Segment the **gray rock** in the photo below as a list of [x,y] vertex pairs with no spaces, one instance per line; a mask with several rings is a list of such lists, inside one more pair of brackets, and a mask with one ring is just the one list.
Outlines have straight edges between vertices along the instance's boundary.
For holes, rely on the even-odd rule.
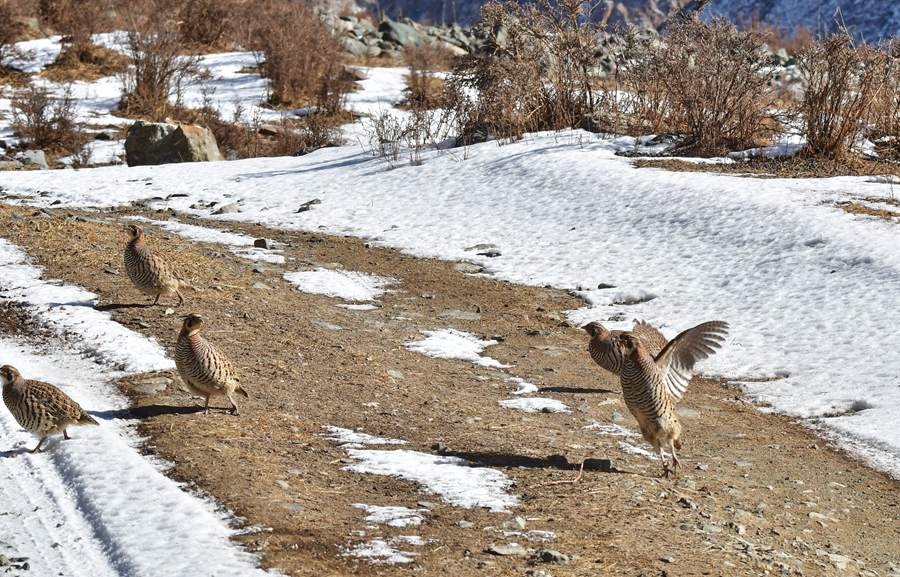
[[215,215],[232,214],[241,212],[238,206],[239,205],[232,203],[219,207],[213,214]]
[[676,561],[675,560],[674,556],[670,555],[664,555],[659,558],[660,561],[667,563],[673,563]]
[[441,312],[438,316],[442,319],[470,321],[477,321],[481,320],[481,316],[478,312],[457,310],[454,309]]
[[325,321],[317,320],[310,321],[315,325],[325,329],[338,331],[344,329],[341,326],[331,323]]
[[467,274],[477,274],[482,273],[485,269],[481,266],[473,263],[465,262],[459,262],[454,265],[454,269],[460,272]]
[[17,160],[11,159],[0,158],[0,171],[20,170],[24,168],[24,164]]
[[480,256],[484,256],[490,258],[495,258],[501,256],[501,252],[497,249],[490,249],[485,251],[476,253]]
[[125,142],[127,166],[154,165],[172,163],[223,160],[214,136],[210,130],[201,126],[168,124],[137,121],[128,128]]
[[284,481],[285,480],[277,479],[279,480],[275,480],[275,484],[279,486],[281,488],[285,490],[289,490],[290,486],[288,482]]
[[253,289],[258,290],[272,290],[271,287],[261,282],[255,282],[252,286]]
[[532,558],[536,562],[556,564],[564,565],[569,563],[570,557],[556,550],[548,549],[541,549],[536,552]]
[[513,543],[506,544],[493,544],[484,550],[485,552],[499,556],[523,556],[527,555],[527,550],[520,545]]
[[457,526],[463,529],[473,528],[475,524],[473,522],[465,520],[460,520],[457,524]]
[[339,38],[339,41],[344,50],[355,56],[367,56],[369,51],[369,46],[357,39],[346,36]]
[[501,526],[504,530],[513,531],[521,531],[525,529],[526,525],[526,519],[521,516],[515,516],[512,518],[502,522]]
[[322,203],[321,199],[315,198],[300,205],[297,210],[297,213],[303,212],[311,210],[312,206]]
[[254,240],[254,248],[270,249],[271,247],[270,243],[267,239],[263,238],[259,238]]
[[828,556],[830,562],[840,571],[844,571],[847,569],[848,565],[851,560],[850,558],[839,554],[830,553]]
[[498,247],[497,245],[490,243],[481,243],[472,246],[466,247],[464,250],[469,252],[474,251],[482,251],[492,249],[497,249]]
[[403,379],[404,377],[404,373],[398,370],[391,369],[387,371],[388,376],[392,378],[399,379]]
[[381,33],[384,40],[404,47],[411,46],[420,46],[423,42],[422,38],[419,33],[413,26],[387,19],[379,25],[378,31]]
[[34,166],[43,170],[50,169],[45,154],[43,150],[26,150],[16,155],[16,159],[27,166]]
[[166,390],[169,384],[173,382],[170,378],[162,376],[151,376],[134,382],[134,384],[131,388],[131,390],[144,394],[156,394]]

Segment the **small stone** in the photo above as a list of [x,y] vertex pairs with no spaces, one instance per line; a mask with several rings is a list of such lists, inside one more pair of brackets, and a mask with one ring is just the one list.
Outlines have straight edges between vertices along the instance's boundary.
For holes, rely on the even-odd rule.
[[225,205],[216,210],[213,214],[215,215],[232,214],[241,212],[238,206],[239,205],[232,203]]
[[287,503],[283,505],[284,508],[291,511],[299,511],[304,509],[304,505],[297,503]]
[[431,445],[431,450],[432,450],[439,454],[446,454],[449,450],[448,446],[442,442],[436,442]]
[[660,561],[667,563],[673,563],[676,561],[675,560],[674,556],[670,555],[664,555],[659,558]]
[[268,240],[264,238],[259,238],[254,240],[254,248],[269,249],[272,247],[271,246]]
[[828,556],[829,560],[838,570],[843,571],[847,569],[848,565],[851,560],[850,558],[839,554],[830,553]]
[[532,558],[536,562],[555,564],[563,565],[569,563],[570,557],[556,550],[548,549],[541,549],[536,552]]
[[281,488],[285,490],[289,490],[290,486],[288,482],[278,479],[280,480],[275,480],[275,484],[279,486]]
[[611,420],[616,422],[620,422],[625,420],[624,416],[618,411],[614,410],[611,416]]
[[102,270],[106,273],[112,275],[118,275],[119,273],[118,271],[114,269],[109,267],[106,267]]
[[477,321],[481,320],[481,316],[478,312],[457,310],[449,310],[439,313],[438,317],[442,319],[472,321]]
[[460,272],[467,274],[477,274],[482,273],[485,269],[481,266],[473,263],[465,262],[459,262],[454,265],[454,269]]
[[491,249],[489,250],[477,253],[480,256],[491,258],[501,257],[501,253],[499,250],[495,249]]
[[602,290],[614,288],[616,288],[616,285],[613,285],[605,283],[600,283],[597,285],[597,289]]
[[481,251],[498,248],[496,244],[488,243],[482,243],[474,245],[465,248],[464,250],[468,252],[475,251]]
[[525,529],[526,525],[526,519],[521,516],[516,516],[512,518],[502,522],[501,525],[502,528],[509,531],[521,531]]
[[697,509],[697,505],[688,498],[683,496],[676,502],[684,508],[693,510]]
[[301,469],[290,469],[286,472],[290,475],[295,476],[300,476],[304,475],[304,471]]
[[271,290],[273,289],[264,283],[257,281],[252,286],[253,289],[258,290]]
[[335,324],[324,321],[318,320],[314,320],[310,322],[315,325],[325,329],[338,331],[343,330],[343,327]]
[[753,466],[753,463],[749,461],[734,461],[734,465],[739,468],[748,468]]
[[398,370],[391,369],[387,371],[387,375],[392,378],[397,379],[403,379],[404,377],[404,373]]
[[493,544],[485,549],[485,552],[499,556],[523,556],[527,555],[527,550],[520,545],[515,543],[510,543],[506,544]]
[[711,534],[717,534],[722,532],[723,528],[717,524],[711,523],[704,523],[701,528],[704,533]]
[[322,200],[315,198],[300,205],[296,212],[299,213],[309,211],[314,205],[321,204]]
[[457,524],[457,526],[463,529],[473,528],[475,524],[473,522],[466,520],[460,520]]

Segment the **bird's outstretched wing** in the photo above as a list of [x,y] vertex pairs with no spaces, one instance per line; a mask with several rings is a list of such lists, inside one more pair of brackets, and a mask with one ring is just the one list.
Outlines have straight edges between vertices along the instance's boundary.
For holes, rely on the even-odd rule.
[[655,358],[656,365],[659,370],[667,390],[675,401],[680,400],[688,386],[696,363],[711,356],[723,343],[728,333],[729,324],[722,321],[709,321],[696,326],[681,333],[666,345]]
[[643,320],[635,320],[633,328],[631,332],[640,339],[652,356],[656,357],[668,343],[667,339],[659,330]]

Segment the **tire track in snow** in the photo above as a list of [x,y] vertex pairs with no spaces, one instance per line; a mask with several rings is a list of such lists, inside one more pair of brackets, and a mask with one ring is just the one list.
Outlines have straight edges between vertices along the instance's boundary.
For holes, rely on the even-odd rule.
[[[151,577],[161,575],[201,577],[250,577],[268,575],[257,567],[259,560],[230,541],[235,532],[229,525],[229,517],[209,500],[188,494],[162,473],[162,464],[143,457],[137,449],[138,440],[128,420],[128,403],[111,382],[125,374],[112,368],[163,367],[172,363],[156,344],[112,321],[111,317],[90,307],[95,295],[76,287],[40,280],[40,269],[29,264],[23,251],[0,238],[0,300],[20,304],[35,322],[55,333],[48,343],[37,344],[0,336],[0,362],[17,366],[25,377],[52,382],[68,393],[100,421],[100,426],[72,428],[73,441],[53,440],[42,454],[32,455],[20,452],[34,445],[34,438],[19,427],[5,408],[1,410],[2,449],[10,449],[0,460],[0,478],[6,481],[0,489],[0,512],[9,511],[12,515],[0,515],[0,529],[10,536],[11,554],[29,557],[36,575],[73,575]],[[126,358],[132,344],[141,353],[138,359]]]

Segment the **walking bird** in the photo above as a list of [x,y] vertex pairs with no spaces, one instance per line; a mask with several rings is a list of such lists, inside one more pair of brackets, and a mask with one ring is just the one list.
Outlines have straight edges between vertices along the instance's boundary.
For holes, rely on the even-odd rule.
[[226,396],[232,405],[231,413],[237,415],[238,408],[233,395],[237,393],[249,398],[249,396],[241,386],[237,375],[232,365],[225,355],[199,334],[203,323],[202,318],[196,314],[186,316],[176,344],[175,359],[177,369],[185,385],[191,393],[205,398],[205,413],[209,412],[210,398],[214,396]]
[[[682,429],[675,411],[675,406],[686,391],[696,363],[712,355],[724,342],[728,329],[728,324],[721,321],[711,321],[696,326],[681,333],[673,339],[655,356],[650,353],[649,348],[641,338],[633,334],[623,333],[615,337],[614,344],[622,358],[620,381],[626,406],[638,422],[643,438],[652,445],[659,454],[662,461],[664,476],[677,475],[678,459],[675,450],[681,448],[680,438]],[[665,457],[664,448],[672,455],[672,465],[670,469]]]
[[27,431],[39,437],[39,442],[31,452],[39,452],[46,438],[53,434],[63,433],[64,439],[69,439],[66,427],[74,425],[98,425],[97,421],[83,410],[80,405],[55,386],[39,381],[24,379],[16,368],[5,364],[0,369],[0,376],[3,386],[3,400],[16,421]]
[[182,282],[173,272],[165,261],[159,256],[152,253],[146,243],[143,230],[136,225],[130,225],[128,229],[131,237],[124,250],[124,264],[129,278],[136,288],[148,295],[156,297],[152,304],[157,305],[161,296],[176,295],[179,300],[179,306],[185,301],[180,291]]
[[[591,357],[599,366],[616,375],[620,374],[622,367],[623,361],[620,349],[615,343],[615,339],[626,331],[610,331],[598,322],[591,322],[582,327],[591,337],[588,348]],[[647,322],[635,320],[631,333],[641,340],[651,355],[656,355],[666,346],[667,340],[661,332]]]

